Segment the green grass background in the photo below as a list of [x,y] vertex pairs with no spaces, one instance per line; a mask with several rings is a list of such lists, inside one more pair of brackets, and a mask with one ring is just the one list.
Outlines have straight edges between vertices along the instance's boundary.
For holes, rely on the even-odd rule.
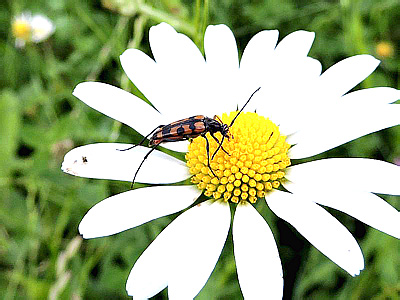
[[[165,217],[114,236],[91,240],[81,240],[77,229],[79,222],[89,208],[106,197],[129,189],[131,183],[84,179],[61,173],[60,166],[66,152],[76,146],[98,142],[137,142],[140,137],[136,132],[91,109],[70,94],[79,82],[94,80],[109,83],[138,94],[137,90],[124,74],[118,56],[129,47],[139,48],[149,54],[148,33],[149,27],[164,20],[175,26],[177,30],[190,36],[201,49],[205,25],[225,23],[234,31],[241,54],[250,37],[262,29],[280,29],[280,38],[300,28],[317,33],[310,55],[320,60],[324,69],[346,57],[362,53],[372,54],[383,61],[377,71],[358,87],[389,86],[399,88],[400,4],[400,0],[356,0],[330,1],[314,0],[252,1],[248,0],[196,1],[165,0],[137,1],[120,0],[118,5],[112,1],[44,0],[33,1],[9,0],[0,2],[0,298],[5,299],[126,299],[125,283],[131,267],[147,246],[176,215]],[[354,235],[362,247],[367,266],[360,276],[352,278],[313,247],[291,227],[274,216],[262,202],[257,207],[273,228],[284,267],[286,299],[396,299],[400,297],[400,241],[368,227],[348,216],[330,210]],[[400,126],[374,133],[323,154],[318,157],[369,157],[392,162],[400,156]],[[242,299],[235,269],[231,237],[229,237],[217,266],[197,299]],[[24,49],[16,49],[10,29],[11,17],[25,10],[47,15],[56,25],[55,34],[43,43],[27,45]],[[375,47],[383,41],[390,43],[395,51],[388,57],[380,57]],[[391,204],[400,209],[399,197],[385,197]],[[165,290],[155,297],[163,300],[167,295]],[[256,250],[251,255],[264,255]]]

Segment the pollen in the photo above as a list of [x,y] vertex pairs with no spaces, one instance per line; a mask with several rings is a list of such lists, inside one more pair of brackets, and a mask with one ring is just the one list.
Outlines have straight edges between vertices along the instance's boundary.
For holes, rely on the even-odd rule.
[[13,35],[17,38],[18,38],[22,39],[26,41],[29,40],[31,32],[31,26],[28,21],[29,20],[21,19],[15,19],[12,25],[12,29]]
[[[273,189],[278,188],[285,175],[285,169],[291,164],[288,153],[290,146],[286,141],[286,136],[280,135],[279,127],[268,119],[255,113],[247,112],[239,115],[229,130],[230,138],[225,138],[221,149],[215,153],[219,145],[207,132],[206,137],[209,142],[209,152],[211,171],[208,165],[208,157],[205,137],[199,136],[191,141],[186,157],[187,165],[192,176],[191,181],[208,197],[237,203],[244,200],[254,203],[260,198],[264,197]],[[228,114],[223,114],[221,119],[224,124],[229,124],[239,112],[235,111]],[[222,141],[222,136],[219,132],[214,135],[218,140]]]

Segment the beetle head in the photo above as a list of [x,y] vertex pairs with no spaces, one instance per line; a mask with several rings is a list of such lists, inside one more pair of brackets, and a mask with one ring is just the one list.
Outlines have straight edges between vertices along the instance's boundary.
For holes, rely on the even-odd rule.
[[226,124],[222,124],[222,127],[221,134],[230,140],[230,138],[233,138],[233,136],[230,132],[230,130],[229,132],[230,126]]

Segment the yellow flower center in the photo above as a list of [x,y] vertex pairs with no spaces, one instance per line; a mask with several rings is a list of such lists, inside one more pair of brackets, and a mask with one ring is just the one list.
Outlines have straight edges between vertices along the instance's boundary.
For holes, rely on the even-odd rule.
[[14,21],[12,25],[12,29],[13,35],[17,38],[24,39],[22,40],[28,41],[30,37],[31,31],[31,27],[29,23],[25,20],[18,20],[18,19]]
[[376,52],[380,57],[385,58],[389,58],[393,57],[394,53],[394,49],[393,45],[390,42],[382,41],[376,45]]
[[[192,175],[191,181],[207,196],[237,203],[242,200],[247,200],[254,204],[258,198],[265,197],[266,193],[274,188],[278,188],[281,180],[285,175],[284,171],[291,163],[287,153],[290,146],[286,141],[286,136],[280,135],[278,126],[266,118],[255,113],[247,112],[239,115],[230,129],[231,139],[225,138],[222,146],[229,154],[220,149],[211,161],[211,157],[218,147],[218,143],[207,132],[206,136],[210,145],[209,153],[212,172],[208,169],[208,157],[205,139],[201,136],[192,140],[189,146],[189,150],[186,155],[187,165]],[[224,124],[229,124],[238,112],[236,111],[229,114],[223,114],[221,119]],[[221,141],[222,135],[218,133],[214,135]]]

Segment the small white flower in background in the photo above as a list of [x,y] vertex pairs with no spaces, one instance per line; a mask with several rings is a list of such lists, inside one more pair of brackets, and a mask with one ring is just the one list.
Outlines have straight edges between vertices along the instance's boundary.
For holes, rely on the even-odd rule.
[[[219,257],[229,230],[231,219],[229,206],[234,205],[236,209],[233,221],[233,242],[239,282],[244,298],[258,298],[281,299],[283,292],[283,275],[278,251],[272,232],[263,218],[250,203],[264,199],[274,213],[291,224],[320,251],[352,276],[358,275],[364,267],[363,255],[357,242],[347,229],[321,206],[326,206],[342,211],[387,234],[400,238],[400,213],[376,194],[400,195],[400,168],[394,164],[365,158],[335,158],[316,160],[295,165],[292,160],[311,157],[362,136],[400,123],[400,106],[392,103],[400,98],[400,92],[393,88],[381,87],[348,92],[375,70],[380,62],[369,55],[354,56],[337,63],[322,74],[320,62],[307,56],[314,39],[314,33],[299,30],[287,36],[277,44],[278,30],[267,30],[256,34],[248,44],[239,63],[235,39],[229,28],[223,25],[208,26],[204,42],[205,59],[193,42],[187,36],[178,33],[169,25],[163,23],[150,29],[149,39],[154,60],[139,50],[131,49],[122,54],[121,63],[127,75],[157,110],[132,94],[104,83],[89,82],[78,84],[73,94],[88,105],[146,135],[159,125],[200,114],[210,117],[218,114],[226,125],[238,113],[230,111],[242,106],[257,88],[261,87],[230,129],[233,138],[223,144],[229,155],[220,150],[210,164],[215,174],[208,170],[204,139],[162,144],[166,148],[186,152],[186,163],[157,150],[148,157],[137,176],[137,181],[152,184],[165,184],[181,181],[190,177],[193,185],[155,186],[131,190],[108,198],[94,206],[82,220],[79,229],[84,238],[107,236],[138,226],[149,221],[187,208],[203,193],[210,199],[190,208],[175,219],[144,252],[134,265],[126,285],[128,293],[138,299],[151,297],[166,287],[171,298],[189,299],[195,297],[206,283]],[[140,146],[128,151],[117,151],[131,145],[110,143],[88,145],[73,149],[65,157],[62,167],[63,172],[83,177],[130,181],[149,148]],[[210,137],[210,154],[216,150],[217,143]],[[281,185],[289,192],[277,189]]]
[[26,43],[32,42],[37,43],[43,41],[53,34],[55,27],[53,23],[46,16],[39,14],[33,15],[29,12],[25,12],[13,18],[12,25],[12,32],[15,38],[15,45],[19,48],[24,47]]

